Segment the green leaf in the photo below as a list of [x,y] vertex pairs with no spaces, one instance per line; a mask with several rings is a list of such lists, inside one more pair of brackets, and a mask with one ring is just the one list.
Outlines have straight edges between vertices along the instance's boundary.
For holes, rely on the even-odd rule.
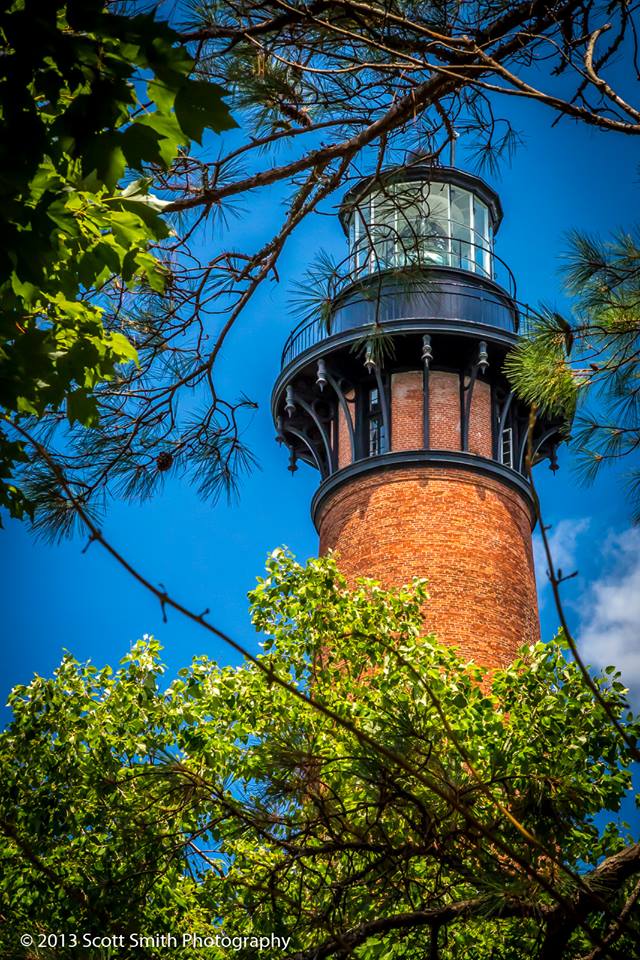
[[115,332],[109,335],[109,343],[114,353],[120,362],[125,362],[130,361],[138,364],[138,357],[137,350],[123,334]]
[[175,100],[175,111],[180,127],[189,138],[200,143],[205,129],[211,129],[217,133],[237,127],[237,123],[231,115],[229,109],[222,98],[225,94],[224,90],[216,84],[202,80],[189,80],[180,89]]
[[99,419],[96,398],[81,388],[70,393],[67,397],[67,417],[71,427],[76,422],[88,427],[97,425]]
[[182,132],[175,116],[169,116],[156,112],[136,120],[128,129],[123,136],[123,150],[130,164],[140,167],[143,161],[158,163],[168,169],[177,154],[179,147],[187,144],[188,140]]
[[99,135],[87,145],[83,153],[82,166],[83,177],[88,178],[95,176],[95,189],[99,189],[99,185],[103,184],[110,190],[115,189],[125,172],[127,162],[131,162],[125,151],[124,136],[112,133],[105,133]]

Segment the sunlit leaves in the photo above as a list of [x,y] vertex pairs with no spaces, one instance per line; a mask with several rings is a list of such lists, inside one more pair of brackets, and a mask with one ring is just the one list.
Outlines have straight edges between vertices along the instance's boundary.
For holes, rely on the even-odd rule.
[[640,237],[635,233],[622,231],[607,241],[585,234],[572,232],[564,271],[568,291],[574,298],[574,315],[569,320],[552,311],[544,311],[534,326],[530,337],[522,341],[507,360],[507,371],[519,394],[545,412],[562,414],[570,420],[576,414],[571,433],[581,475],[585,481],[592,481],[599,473],[602,466],[619,461],[630,464],[628,484],[634,507],[634,519],[640,516],[635,460],[640,444],[640,369],[638,348],[640,335]]
[[193,62],[173,30],[150,15],[116,14],[100,0],[87,0],[81,4],[59,0],[46,4],[27,4],[21,0],[0,14],[4,47],[0,75],[0,109],[4,130],[0,158],[3,168],[0,221],[0,264],[4,280],[0,285],[0,373],[2,405],[7,412],[39,416],[65,407],[71,424],[95,425],[99,409],[87,392],[115,376],[119,365],[137,362],[137,351],[121,330],[109,330],[100,301],[100,289],[115,281],[132,290],[148,288],[160,294],[166,287],[167,269],[152,248],[170,234],[162,215],[163,201],[149,193],[151,178],[146,175],[123,189],[122,178],[132,169],[145,173],[150,164],[168,169],[178,153],[207,129],[219,131],[236,125],[222,100],[223,90],[212,84],[205,93],[202,82],[191,77]]
[[520,341],[515,349],[511,351],[505,362],[505,370],[523,399],[539,408],[541,412],[551,416],[564,416],[569,421],[575,412],[580,383],[578,374],[573,370],[569,358],[572,336],[571,329],[565,318],[555,312],[545,310],[538,315],[529,337]]
[[[526,960],[535,954],[549,892],[519,870],[472,826],[477,822],[509,844],[567,896],[571,888],[554,873],[553,857],[582,872],[630,843],[627,825],[597,819],[603,810],[616,811],[630,790],[628,751],[557,642],[532,648],[510,668],[494,675],[492,691],[480,683],[482,674],[422,631],[422,607],[429,600],[424,582],[392,593],[367,580],[349,590],[331,558],[314,559],[303,568],[283,549],[269,555],[266,573],[250,594],[253,623],[263,636],[262,671],[250,664],[224,669],[202,656],[166,680],[156,640],[136,644],[114,672],[65,658],[53,679],[39,677],[11,693],[12,722],[0,736],[0,862],[0,903],[7,918],[0,931],[3,945],[14,944],[26,921],[65,928],[103,918],[108,928],[214,932],[224,929],[291,935],[297,950],[310,949],[369,922],[466,900],[481,904],[472,915],[449,923],[439,953],[441,960]],[[374,930],[352,954],[362,960],[377,956],[423,960],[426,928],[407,923],[387,934]],[[404,769],[269,679],[283,677],[405,760]],[[610,667],[595,681],[632,738],[640,729],[630,715],[618,674]],[[537,835],[543,849],[532,848],[497,811],[494,796]],[[571,959],[584,953],[584,939],[577,933],[564,956]],[[607,894],[615,911],[624,900],[626,885]],[[522,904],[522,916],[505,917],[515,904]],[[472,821],[460,816],[460,800]],[[37,849],[37,864],[25,851]],[[201,956],[219,960],[214,949]]]

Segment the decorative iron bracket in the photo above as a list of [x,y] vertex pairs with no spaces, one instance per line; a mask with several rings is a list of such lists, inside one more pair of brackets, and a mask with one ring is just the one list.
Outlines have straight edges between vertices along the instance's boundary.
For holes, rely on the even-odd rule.
[[287,424],[284,427],[284,432],[297,437],[302,441],[309,451],[320,474],[323,479],[329,476],[329,472],[323,463],[309,437],[305,432]]
[[325,426],[311,404],[307,403],[301,396],[292,389],[291,397],[295,404],[299,405],[312,418],[318,429],[323,445],[326,457],[327,469],[327,473],[332,472],[333,462],[333,457],[329,438]]
[[499,412],[497,432],[494,454],[494,458],[502,463],[502,445],[503,437],[508,415],[514,398],[514,392],[510,391],[506,397]]
[[345,395],[341,385],[346,382],[343,378],[337,378],[325,367],[324,372],[324,376],[334,391],[344,415],[348,429],[351,452],[351,458],[352,462],[356,460],[356,444],[355,433],[352,416],[349,407],[349,402]]
[[473,393],[478,374],[485,371],[488,365],[487,347],[485,341],[480,341],[478,345],[478,355],[472,366],[469,384],[463,387],[465,396],[463,408],[461,446],[463,452],[468,452],[469,431],[471,408]]
[[380,370],[377,364],[375,366],[375,373],[376,381],[379,393],[382,416],[385,443],[383,452],[389,452],[391,448],[390,421],[387,395],[384,387]]

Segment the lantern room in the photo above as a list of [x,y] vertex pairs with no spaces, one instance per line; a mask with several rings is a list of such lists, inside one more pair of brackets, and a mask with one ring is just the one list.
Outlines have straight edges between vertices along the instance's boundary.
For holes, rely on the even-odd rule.
[[342,206],[341,221],[348,236],[351,267],[354,277],[387,269],[440,266],[466,270],[494,280],[493,239],[502,215],[497,196],[479,179],[457,170],[442,171],[438,180],[438,171],[431,172],[429,179],[424,179],[423,167],[403,169],[400,177],[391,177],[368,189],[366,182],[348,194]]

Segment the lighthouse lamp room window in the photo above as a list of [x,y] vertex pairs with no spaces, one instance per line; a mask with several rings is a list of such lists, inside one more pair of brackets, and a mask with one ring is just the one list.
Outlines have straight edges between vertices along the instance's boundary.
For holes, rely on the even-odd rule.
[[490,279],[494,277],[493,256],[493,231],[487,205],[471,191],[448,183],[392,183],[372,192],[356,204],[349,219],[349,241],[351,256],[351,269],[355,277],[383,270],[422,265],[441,265],[476,272]]

